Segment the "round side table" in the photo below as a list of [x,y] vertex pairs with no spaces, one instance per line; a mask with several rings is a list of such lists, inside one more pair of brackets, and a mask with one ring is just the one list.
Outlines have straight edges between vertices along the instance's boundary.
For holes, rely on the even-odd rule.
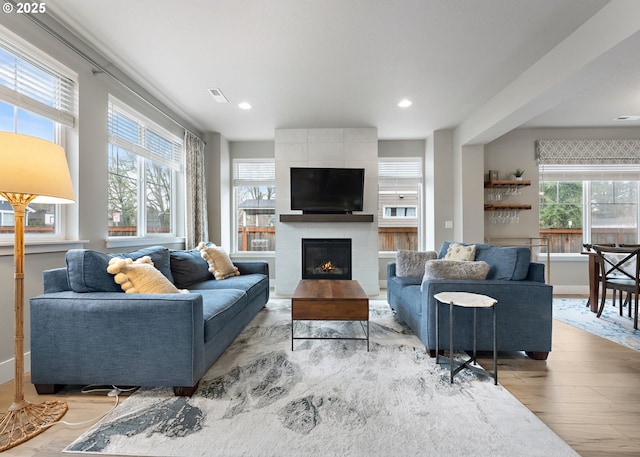
[[[436,355],[436,364],[440,364],[441,360],[449,363],[450,369],[450,382],[453,383],[454,376],[462,370],[466,368],[479,373],[487,375],[493,378],[496,385],[498,379],[497,356],[496,304],[497,300],[491,297],[484,295],[466,292],[443,292],[433,295],[438,302],[449,305],[449,323],[450,327],[449,336],[449,357],[444,357],[439,354],[439,304],[437,304],[435,313],[436,323],[436,336],[435,334],[436,345],[435,349]],[[454,359],[454,306],[469,308],[473,308],[474,312],[473,335],[473,355],[465,361],[456,362]],[[477,335],[477,308],[491,308],[493,311],[493,372],[490,372],[477,365],[476,359]]]

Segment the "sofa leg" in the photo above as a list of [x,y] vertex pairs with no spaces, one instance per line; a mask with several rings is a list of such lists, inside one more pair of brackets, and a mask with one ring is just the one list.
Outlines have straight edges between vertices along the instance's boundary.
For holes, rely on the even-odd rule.
[[[427,349],[427,351],[429,355],[431,358],[435,358],[436,357],[436,353],[435,350],[431,349]],[[439,352],[440,356],[442,356],[445,354],[445,350],[444,349],[440,349]]]
[[194,394],[198,387],[199,383],[199,380],[195,385],[190,387],[182,386],[175,386],[173,387],[174,395],[177,396],[186,396],[190,397]]
[[525,351],[526,355],[535,360],[547,360],[549,353],[550,352],[543,352]]
[[34,384],[34,386],[38,394],[41,395],[55,394],[57,393],[65,387],[65,384]]

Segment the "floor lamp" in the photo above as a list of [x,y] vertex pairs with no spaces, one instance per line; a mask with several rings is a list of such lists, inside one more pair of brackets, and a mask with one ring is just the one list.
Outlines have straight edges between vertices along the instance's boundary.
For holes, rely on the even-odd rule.
[[36,404],[26,401],[23,394],[24,354],[23,344],[24,336],[24,217],[27,206],[31,203],[73,203],[74,199],[72,183],[63,147],[35,137],[5,132],[0,132],[0,198],[6,199],[13,206],[15,235],[14,250],[14,263],[15,269],[14,284],[15,338],[14,352],[15,362],[14,386],[15,390],[14,400],[0,421],[0,452],[26,441],[45,430],[49,425],[58,420],[67,412],[67,406],[65,402],[55,400]]

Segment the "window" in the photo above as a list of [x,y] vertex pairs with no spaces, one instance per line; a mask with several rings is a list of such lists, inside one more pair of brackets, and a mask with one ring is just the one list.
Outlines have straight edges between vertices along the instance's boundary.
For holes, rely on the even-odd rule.
[[602,243],[635,244],[640,242],[639,226],[640,184],[640,139],[612,139],[565,139],[537,140],[536,145],[536,157],[539,164],[540,198],[540,236],[548,238],[551,253],[579,253],[583,243]]
[[275,161],[271,159],[234,159],[233,166],[234,208],[236,228],[235,233],[236,237],[235,244],[237,251],[275,251],[275,211],[276,207],[275,170]]
[[421,245],[419,230],[421,226],[420,213],[421,215],[422,163],[421,158],[380,158],[378,166],[379,170],[379,216],[378,220],[379,230],[379,251],[396,251],[402,249],[417,250]]
[[[562,180],[552,180],[552,177],[541,176],[540,189],[540,236],[548,238],[550,242],[551,253],[580,253],[583,243],[600,243],[635,244],[640,242],[639,225],[640,187],[640,179],[623,179],[624,175],[631,170],[627,169],[618,179],[570,179],[570,173],[565,172]],[[584,177],[584,172],[576,172],[577,177]]]
[[[0,27],[0,130],[34,136],[64,146],[65,128],[74,126],[75,94],[75,82],[69,70],[9,32]],[[62,205],[30,203],[25,212],[25,236],[30,237],[64,237],[62,222]],[[13,232],[14,216],[12,207],[5,200],[0,200],[0,237],[10,237]]]
[[109,135],[108,154],[108,232],[110,237],[130,236],[175,235],[175,195],[178,175],[182,173],[182,140],[165,130],[114,98],[110,97],[108,108],[108,131]]
[[383,218],[411,218],[415,219],[417,216],[417,206],[405,206],[401,207],[395,206],[384,206],[383,211]]

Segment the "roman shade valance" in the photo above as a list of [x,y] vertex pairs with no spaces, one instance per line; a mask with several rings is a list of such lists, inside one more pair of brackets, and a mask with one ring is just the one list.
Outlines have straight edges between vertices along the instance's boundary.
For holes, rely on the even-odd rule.
[[550,180],[563,181],[588,180],[617,181],[640,180],[640,140],[636,139],[556,139],[552,140],[537,140],[536,145],[536,159],[538,163],[541,180],[550,181]]

